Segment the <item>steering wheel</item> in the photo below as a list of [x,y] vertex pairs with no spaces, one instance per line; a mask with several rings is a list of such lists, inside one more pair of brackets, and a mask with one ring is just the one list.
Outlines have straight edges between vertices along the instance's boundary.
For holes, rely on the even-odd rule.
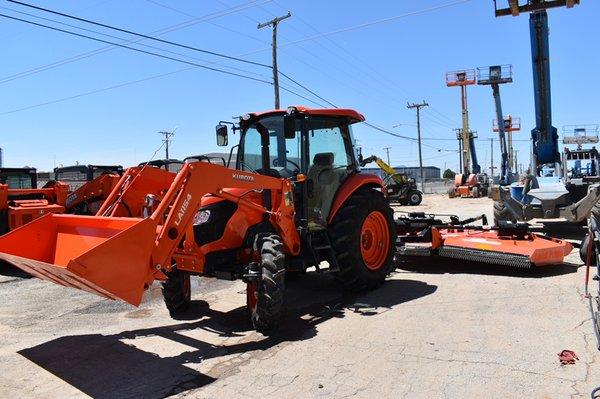
[[[286,161],[294,166],[298,171],[300,170],[300,166],[296,163],[292,161],[288,158],[286,158]],[[278,158],[274,158],[272,162],[273,166],[279,166],[278,163]]]

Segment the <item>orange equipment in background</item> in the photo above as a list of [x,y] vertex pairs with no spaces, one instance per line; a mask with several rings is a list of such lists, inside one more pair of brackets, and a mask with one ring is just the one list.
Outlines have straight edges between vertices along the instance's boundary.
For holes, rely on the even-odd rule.
[[459,174],[455,175],[454,185],[449,189],[448,193],[450,198],[460,197],[463,198],[471,197],[475,198],[487,196],[489,188],[489,180],[487,174],[478,174],[473,173],[469,174]]
[[66,201],[66,213],[93,215],[97,212],[103,202],[118,182],[123,172],[123,167],[120,165],[76,165],[54,168],[54,176],[55,180],[69,185],[69,194]]
[[68,194],[65,205],[66,207],[66,213],[90,215],[94,215],[98,211],[102,204],[122,177],[119,174],[103,174],[88,182]]
[[37,188],[37,172],[35,168],[0,168],[0,235],[22,226],[40,217],[50,213],[64,213],[68,189],[67,185],[55,182],[40,189]]

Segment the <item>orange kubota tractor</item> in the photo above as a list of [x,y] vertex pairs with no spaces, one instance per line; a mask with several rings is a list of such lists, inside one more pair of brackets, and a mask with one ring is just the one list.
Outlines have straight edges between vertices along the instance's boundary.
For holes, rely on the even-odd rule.
[[[237,170],[203,161],[186,163],[177,174],[160,169],[144,166],[128,169],[95,216],[48,215],[0,238],[0,258],[42,279],[96,293],[108,298],[123,300],[137,306],[145,289],[155,280],[162,280],[165,303],[172,313],[183,311],[190,304],[190,274],[244,280],[247,284],[247,302],[254,328],[263,331],[272,330],[282,312],[286,272],[300,272],[326,261],[330,271],[346,290],[360,290],[374,288],[383,282],[392,269],[396,235],[392,210],[384,197],[383,182],[378,176],[360,173],[353,145],[351,125],[364,120],[362,115],[350,109],[314,109],[291,107],[285,110],[246,114],[234,128],[241,135],[237,153]],[[223,122],[217,126],[218,145],[227,145],[227,125]]]
[[50,213],[65,213],[65,205],[68,189],[67,185],[60,183],[54,184],[37,189],[37,172],[35,168],[24,167],[26,168],[0,168],[0,235],[17,228],[33,220]]
[[119,181],[123,171],[123,167],[119,165],[74,165],[54,169],[55,180],[69,185],[69,193],[65,201],[66,213],[70,213],[88,215],[92,215],[96,213],[104,201]]

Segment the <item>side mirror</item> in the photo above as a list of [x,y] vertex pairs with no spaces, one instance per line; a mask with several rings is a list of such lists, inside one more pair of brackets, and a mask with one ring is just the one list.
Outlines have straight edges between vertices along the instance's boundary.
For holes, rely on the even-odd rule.
[[215,131],[216,129],[216,133],[217,145],[220,146],[227,146],[228,144],[228,130],[226,125],[221,124],[216,126]]
[[296,118],[292,115],[287,114],[285,115],[284,116],[284,137],[287,139],[293,139],[295,138],[296,128]]

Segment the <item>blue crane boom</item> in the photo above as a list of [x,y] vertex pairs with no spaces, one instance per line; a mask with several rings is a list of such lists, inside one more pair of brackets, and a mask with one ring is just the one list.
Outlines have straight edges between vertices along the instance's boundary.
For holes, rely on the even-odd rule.
[[496,0],[494,0],[495,16],[517,16],[522,12],[529,12],[530,35],[533,72],[534,96],[535,105],[536,125],[531,133],[533,143],[532,156],[532,173],[538,176],[543,166],[550,164],[554,167],[556,175],[559,175],[561,158],[558,148],[558,131],[552,124],[550,70],[548,18],[546,10],[550,8],[563,7],[571,8],[579,4],[581,0],[528,0],[523,4],[519,4],[521,0],[508,0],[508,8],[498,9]]
[[529,19],[530,25],[531,48],[535,105],[536,125],[531,131],[533,146],[532,172],[537,174],[542,166],[549,164],[555,164],[560,163],[560,156],[558,147],[559,141],[557,129],[552,124],[550,71],[548,25],[548,16],[545,10],[532,12]]
[[471,157],[472,167],[472,173],[476,174],[480,174],[481,172],[481,167],[479,163],[478,162],[475,145],[474,139],[476,137],[474,133],[470,132],[468,132],[469,136],[469,144]]

